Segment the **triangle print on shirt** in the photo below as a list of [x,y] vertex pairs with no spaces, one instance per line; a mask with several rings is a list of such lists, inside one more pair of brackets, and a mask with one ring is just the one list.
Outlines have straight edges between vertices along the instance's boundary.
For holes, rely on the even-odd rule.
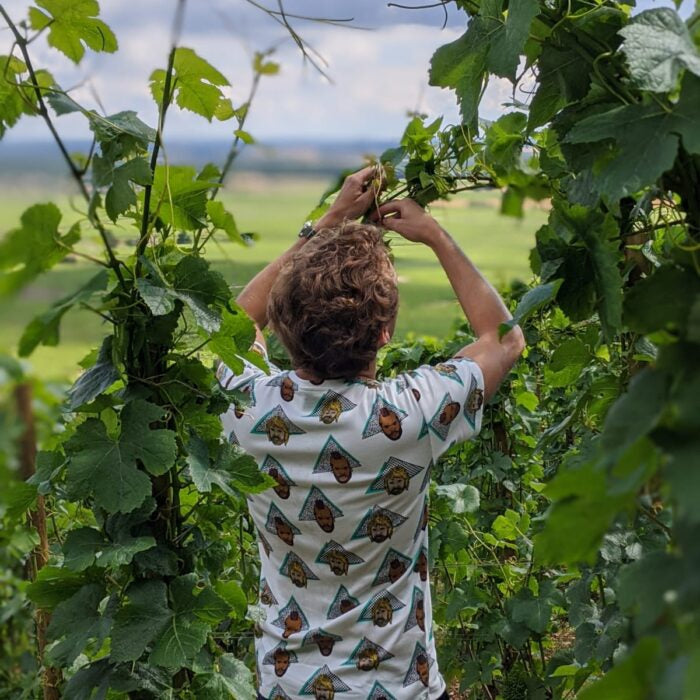
[[347,589],[344,585],[341,585],[338,590],[327,612],[327,619],[334,619],[351,611],[359,605],[359,600],[356,598],[350,595]]
[[371,412],[363,429],[362,434],[363,439],[369,438],[375,435],[382,433],[388,438],[393,441],[399,440],[404,432],[401,423],[407,416],[407,412],[395,406],[380,396],[377,396],[372,408]]
[[318,562],[328,564],[331,572],[337,576],[348,575],[350,565],[355,565],[365,562],[362,558],[344,548],[338,543],[332,540],[325,544],[316,560]]
[[250,432],[254,434],[266,434],[269,441],[277,446],[284,445],[288,443],[290,435],[297,435],[304,434],[305,431],[293,424],[279,404],[260,419]]
[[338,421],[343,412],[351,410],[357,406],[345,396],[329,389],[318,402],[312,411],[309,415],[318,417],[321,422],[325,424],[330,424]]
[[314,473],[332,473],[337,482],[343,484],[348,482],[352,477],[353,471],[361,466],[360,462],[348,452],[331,436],[329,436],[318,457],[312,471]]
[[424,469],[424,467],[391,456],[383,465],[378,475],[367,490],[367,493],[378,493],[383,491],[390,495],[398,495],[403,492],[408,490],[410,479]]
[[373,506],[365,515],[353,534],[352,539],[358,539],[367,537],[371,541],[375,543],[381,543],[391,538],[395,528],[403,524],[407,519],[406,517],[380,506]]
[[380,663],[388,659],[393,658],[393,655],[381,646],[364,637],[357,645],[344,665],[355,665],[359,670],[367,672],[378,668]]
[[318,700],[324,698],[329,700],[333,700],[335,693],[342,693],[350,691],[350,687],[346,684],[335,674],[331,672],[327,665],[325,665],[314,673],[298,691],[300,695],[309,695],[313,696]]
[[319,527],[325,532],[333,532],[336,518],[343,516],[343,512],[330,501],[319,488],[312,486],[299,514],[299,520],[315,520]]

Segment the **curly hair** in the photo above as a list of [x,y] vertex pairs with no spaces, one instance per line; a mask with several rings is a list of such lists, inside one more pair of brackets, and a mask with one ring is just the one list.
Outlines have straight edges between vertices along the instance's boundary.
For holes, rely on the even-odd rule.
[[336,378],[354,378],[375,359],[381,328],[392,327],[398,308],[397,278],[383,236],[384,230],[374,225],[346,221],[336,227],[321,230],[288,261],[279,274],[270,292],[267,309],[269,323],[289,353],[294,367],[309,371],[321,379]]

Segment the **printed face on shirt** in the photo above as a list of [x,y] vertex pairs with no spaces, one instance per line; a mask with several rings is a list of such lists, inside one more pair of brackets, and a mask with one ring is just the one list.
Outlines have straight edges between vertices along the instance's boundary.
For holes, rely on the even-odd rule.
[[422,581],[427,581],[427,558],[424,551],[422,550],[414,567],[414,571],[419,573],[419,575]]
[[416,608],[415,615],[417,624],[421,631],[425,631],[425,622],[424,601],[419,599],[416,603]]
[[290,655],[288,651],[281,649],[277,649],[274,654],[274,666],[275,674],[279,677],[283,676],[287,670],[289,666],[290,660]]
[[379,662],[379,655],[376,649],[366,648],[360,651],[357,657],[356,665],[359,670],[368,671],[378,668]]
[[265,428],[269,440],[276,446],[287,444],[289,437],[289,431],[284,421],[278,416],[272,416],[266,421]]
[[457,402],[452,402],[447,404],[440,414],[438,419],[440,424],[444,425],[448,425],[455,419],[458,414],[460,410],[460,404]]
[[402,434],[402,426],[396,413],[385,407],[382,407],[379,411],[379,425],[385,436],[392,440],[398,440]]
[[326,532],[332,532],[334,528],[334,516],[328,505],[318,498],[314,504],[314,517],[318,525]]
[[300,631],[302,627],[302,618],[296,610],[292,610],[284,620],[284,631],[282,636],[286,639],[292,634]]
[[337,451],[333,451],[330,456],[330,464],[333,475],[339,483],[347,483],[350,479],[352,475],[352,470],[349,462],[347,458]]
[[385,489],[389,495],[397,495],[408,489],[409,482],[410,478],[407,470],[401,466],[395,466],[387,472],[384,478]]
[[348,557],[341,552],[335,551],[330,551],[327,556],[327,561],[332,572],[337,575],[344,575],[348,574],[349,564]]
[[342,412],[342,407],[341,402],[337,399],[333,399],[326,402],[321,409],[319,416],[320,420],[326,425],[338,420]]
[[429,674],[429,666],[427,657],[423,654],[419,654],[416,658],[415,663],[416,672],[417,672],[423,685],[426,687],[428,686]]
[[341,600],[339,605],[341,613],[346,613],[353,609],[357,605],[349,599],[345,598]]
[[282,381],[280,388],[280,394],[282,399],[288,402],[294,399],[294,385],[292,381],[289,377],[285,377]]
[[368,534],[369,538],[372,542],[379,543],[383,542],[391,537],[393,533],[393,525],[390,518],[386,515],[382,513],[376,513],[372,515],[368,524]]
[[373,624],[380,627],[383,627],[392,622],[393,614],[393,610],[390,601],[385,597],[380,597],[374,604],[371,612]]
[[395,558],[390,563],[388,574],[389,580],[393,583],[397,581],[406,571],[406,564],[400,560]]
[[287,544],[293,547],[294,541],[294,533],[291,528],[292,527],[279,516],[275,518],[275,526],[276,534]]
[[472,390],[467,398],[466,404],[466,408],[469,412],[473,413],[479,410],[483,402],[483,390],[476,388]]
[[317,643],[320,653],[324,656],[329,656],[332,652],[335,642],[335,638],[328,636],[323,635],[316,637],[315,642]]
[[290,494],[290,487],[277,468],[271,467],[268,472],[270,476],[276,480],[278,485],[272,489],[281,499],[288,499]]
[[333,685],[332,679],[323,673],[314,681],[313,688],[315,700],[334,700],[335,692]]
[[302,565],[297,561],[292,561],[289,566],[289,576],[293,583],[298,587],[306,587],[307,583],[307,575]]

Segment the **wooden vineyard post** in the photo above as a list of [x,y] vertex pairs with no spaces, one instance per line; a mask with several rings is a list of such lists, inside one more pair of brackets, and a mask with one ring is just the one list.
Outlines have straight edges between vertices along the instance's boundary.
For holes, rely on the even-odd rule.
[[[24,428],[19,440],[20,475],[23,480],[30,478],[35,472],[36,452],[36,435],[32,404],[32,385],[24,381],[15,387],[15,398],[19,417]],[[45,501],[43,496],[39,493],[35,508],[28,512],[29,525],[38,533],[39,544],[32,553],[27,566],[27,577],[34,581],[39,570],[47,564],[49,556]],[[44,700],[60,700],[59,686],[63,677],[59,668],[47,667],[43,671],[42,684]],[[46,633],[50,618],[50,613],[39,608],[35,613],[37,648],[39,661],[42,666],[46,644]]]

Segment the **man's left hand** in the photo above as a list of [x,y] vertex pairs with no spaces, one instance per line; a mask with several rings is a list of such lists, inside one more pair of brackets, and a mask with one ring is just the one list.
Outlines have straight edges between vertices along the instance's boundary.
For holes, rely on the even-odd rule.
[[374,204],[379,193],[385,184],[383,169],[380,165],[370,165],[356,172],[346,178],[336,199],[329,209],[316,224],[317,229],[337,225],[345,219],[353,220],[363,215]]

